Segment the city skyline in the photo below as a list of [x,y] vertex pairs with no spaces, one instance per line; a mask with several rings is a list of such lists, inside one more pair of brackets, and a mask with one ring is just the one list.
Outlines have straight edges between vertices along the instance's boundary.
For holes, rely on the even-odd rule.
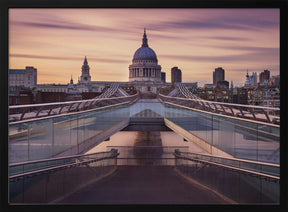
[[279,52],[280,48],[279,24],[280,20],[279,9],[9,9],[9,69],[22,69],[26,66],[34,66],[38,71],[38,83],[57,83],[68,84],[72,75],[75,83],[80,75],[84,57],[86,56],[89,64],[92,81],[128,81],[129,71],[128,67],[132,60],[134,52],[141,46],[142,41],[143,29],[146,28],[149,45],[157,54],[158,62],[162,67],[162,71],[166,72],[166,81],[171,82],[171,68],[175,66],[182,70],[182,76],[183,82],[198,82],[199,87],[205,83],[213,83],[212,75],[215,68],[222,67],[225,71],[225,80],[232,81],[235,86],[244,84],[247,71],[259,73],[267,69],[271,72],[271,76],[280,74]]

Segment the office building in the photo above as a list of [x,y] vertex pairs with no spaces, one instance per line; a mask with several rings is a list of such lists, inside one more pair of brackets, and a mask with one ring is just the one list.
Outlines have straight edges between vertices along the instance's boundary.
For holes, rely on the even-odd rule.
[[261,84],[268,84],[270,77],[270,71],[268,70],[264,70],[264,71],[260,73],[259,78],[260,85]]
[[165,83],[166,83],[166,73],[165,72],[161,72],[161,81]]
[[213,84],[215,84],[216,86],[217,82],[226,80],[225,79],[225,71],[222,67],[218,67],[218,69],[217,67],[213,73]]
[[173,85],[176,81],[176,83],[181,83],[182,81],[182,73],[180,69],[177,68],[179,67],[175,67],[171,68],[171,82]]

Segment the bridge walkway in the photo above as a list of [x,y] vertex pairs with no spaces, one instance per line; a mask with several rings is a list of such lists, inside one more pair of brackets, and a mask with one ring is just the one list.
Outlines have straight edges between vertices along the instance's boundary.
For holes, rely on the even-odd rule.
[[91,184],[57,203],[64,204],[231,204],[232,201],[219,194],[211,191],[211,190],[183,176],[172,166],[118,166],[116,171],[112,174],[96,182]]

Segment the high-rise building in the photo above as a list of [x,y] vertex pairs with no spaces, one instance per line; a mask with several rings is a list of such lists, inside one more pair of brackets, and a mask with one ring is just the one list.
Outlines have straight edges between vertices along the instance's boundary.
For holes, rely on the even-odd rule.
[[180,69],[177,68],[179,67],[174,67],[172,68],[171,69],[171,81],[173,85],[175,82],[182,82],[182,73]]
[[166,83],[166,73],[165,72],[161,72],[161,81],[165,83]]
[[26,66],[25,69],[9,69],[9,86],[20,86],[28,88],[32,88],[36,86],[37,84],[37,69],[32,66]]
[[259,76],[259,80],[260,84],[265,83],[265,82],[268,83],[270,78],[270,71],[268,70],[263,70],[265,71],[261,72]]
[[213,84],[215,84],[216,86],[217,82],[226,80],[225,79],[225,71],[222,67],[218,67],[218,69],[217,67],[213,73]]

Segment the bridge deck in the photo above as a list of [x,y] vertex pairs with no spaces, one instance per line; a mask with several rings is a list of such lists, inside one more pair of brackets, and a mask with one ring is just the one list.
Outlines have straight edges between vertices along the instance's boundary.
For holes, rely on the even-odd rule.
[[224,204],[231,203],[228,200],[206,188],[187,179],[182,176],[176,171],[174,167],[166,166],[120,166],[113,174],[86,187],[80,190],[58,203],[71,204]]

